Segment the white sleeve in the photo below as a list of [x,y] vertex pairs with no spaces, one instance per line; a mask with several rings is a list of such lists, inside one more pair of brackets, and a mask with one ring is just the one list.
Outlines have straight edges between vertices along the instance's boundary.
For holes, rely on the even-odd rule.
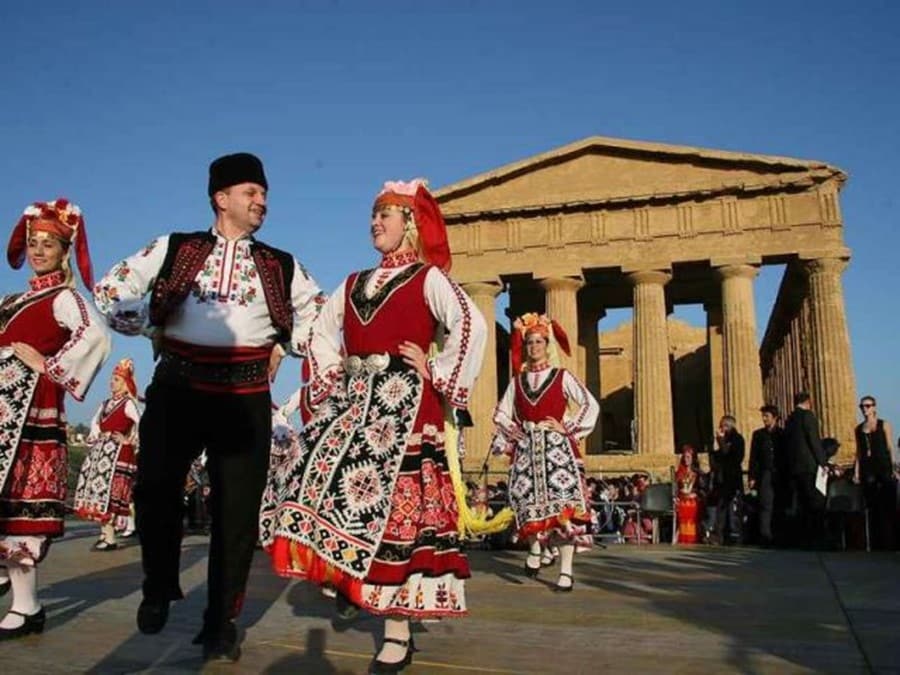
[[106,401],[102,402],[93,416],[90,423],[90,429],[88,439],[91,443],[95,441],[100,437],[101,432],[99,424],[105,403]]
[[47,358],[45,363],[47,376],[68,391],[76,400],[82,400],[97,373],[109,355],[111,346],[111,341],[108,331],[94,309],[75,290],[67,289],[57,294],[52,305],[54,318],[60,326],[70,330],[70,337],[58,352]]
[[487,337],[485,320],[468,295],[439,268],[433,267],[427,271],[424,290],[426,303],[435,317],[446,329],[444,344],[440,352],[427,362],[433,385],[453,407],[465,409],[481,367]]
[[307,272],[298,262],[294,259],[294,270],[291,288],[291,302],[293,310],[293,326],[290,347],[290,352],[297,356],[306,357],[314,323],[326,302],[327,298]]
[[580,439],[589,435],[594,430],[599,413],[599,405],[595,398],[579,380],[566,369],[563,374],[563,387],[567,402],[575,404],[575,409],[568,409],[564,417],[563,423],[569,435],[576,439]]
[[165,235],[156,239],[139,252],[115,264],[93,289],[94,301],[98,309],[106,318],[109,324],[115,331],[128,335],[140,335],[147,329],[149,309],[144,297],[148,294],[165,259],[168,248],[169,236]]
[[124,413],[134,423],[130,434],[127,441],[136,446],[138,442],[138,433],[140,418],[141,415],[134,399],[130,398],[125,405]]
[[507,439],[512,439],[512,434],[520,427],[516,421],[514,406],[515,398],[515,380],[511,380],[503,396],[498,403],[494,411],[493,417],[493,421],[496,426],[498,431]]
[[322,402],[332,391],[335,384],[343,377],[342,348],[342,332],[344,312],[346,279],[326,301],[312,327],[312,334],[309,344],[307,358],[309,368],[308,397],[311,406],[315,406]]

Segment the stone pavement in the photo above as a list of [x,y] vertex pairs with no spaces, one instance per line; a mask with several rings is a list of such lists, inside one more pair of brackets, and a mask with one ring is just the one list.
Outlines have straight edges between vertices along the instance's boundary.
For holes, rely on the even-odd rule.
[[[468,619],[418,625],[414,628],[419,649],[409,675],[485,673],[707,673],[900,672],[900,554],[820,553],[752,549],[619,545],[580,556],[576,562],[576,588],[572,594],[554,594],[549,587],[556,575],[546,570],[538,580],[525,579],[520,572],[524,556],[519,552],[471,552],[473,575],[468,596],[471,615]],[[45,634],[0,645],[3,673],[300,673],[345,675],[363,673],[380,639],[380,622],[369,618],[340,633],[330,626],[331,603],[310,586],[274,577],[262,552],[257,554],[241,624],[246,630],[239,664],[204,666],[190,640],[198,629],[205,600],[206,538],[186,538],[182,561],[185,600],[173,606],[168,626],[158,637],[137,633],[133,617],[140,600],[140,555],[135,542],[113,553],[90,553],[96,530],[87,524],[71,523],[67,537],[55,545],[41,570],[40,595],[49,613]],[[0,611],[8,607],[9,596],[0,600]]]

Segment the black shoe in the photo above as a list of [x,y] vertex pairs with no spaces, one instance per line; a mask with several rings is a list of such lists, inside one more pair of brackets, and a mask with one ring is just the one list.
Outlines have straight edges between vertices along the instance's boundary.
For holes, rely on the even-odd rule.
[[[529,553],[526,559],[524,567],[524,571],[526,576],[530,578],[537,578],[540,572],[541,568],[541,564],[540,557]],[[538,562],[537,566],[532,566],[528,564],[528,558],[538,558]]]
[[412,636],[406,641],[388,637],[384,637],[384,642],[396,644],[406,648],[406,652],[404,658],[397,662],[384,662],[377,659],[377,655],[370,665],[369,670],[369,675],[378,675],[398,673],[412,663],[412,655],[416,650]]
[[352,621],[359,617],[360,608],[345,597],[342,593],[338,592],[335,601],[336,614],[337,618],[343,621]]
[[141,603],[138,609],[137,616],[137,625],[140,631],[145,634],[155,634],[160,632],[165,625],[168,619],[170,602],[167,600],[152,600],[145,598]]
[[11,609],[8,613],[23,617],[24,621],[19,627],[9,629],[0,628],[0,641],[13,639],[31,634],[39,634],[43,632],[46,617],[44,608],[42,606],[39,612],[29,615]]
[[564,573],[560,573],[559,578],[565,577],[570,580],[571,584],[567,586],[563,586],[558,583],[553,587],[554,592],[572,592],[574,585],[574,579],[571,574]]
[[4,596],[8,593],[11,588],[11,582],[8,578],[4,582],[0,583],[0,597]]
[[203,651],[203,660],[210,662],[235,662],[239,660],[241,653],[237,629],[234,623],[229,621],[218,631],[218,635],[214,635],[206,626],[197,637],[202,637]]

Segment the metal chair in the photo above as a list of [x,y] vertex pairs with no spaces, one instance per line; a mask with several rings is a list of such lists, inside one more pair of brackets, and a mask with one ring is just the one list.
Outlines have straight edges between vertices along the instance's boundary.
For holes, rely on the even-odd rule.
[[841,540],[842,550],[846,550],[846,515],[860,514],[864,516],[865,529],[866,551],[870,551],[869,524],[868,510],[866,506],[864,494],[862,486],[851,481],[837,479],[839,480],[830,480],[828,484],[825,510],[827,514],[834,513],[842,515],[841,522]]
[[659,543],[659,517],[673,517],[673,532],[677,530],[675,520],[675,514],[673,498],[673,483],[656,483],[648,485],[640,497],[640,513],[649,515],[652,519],[652,531],[651,540],[654,544]]

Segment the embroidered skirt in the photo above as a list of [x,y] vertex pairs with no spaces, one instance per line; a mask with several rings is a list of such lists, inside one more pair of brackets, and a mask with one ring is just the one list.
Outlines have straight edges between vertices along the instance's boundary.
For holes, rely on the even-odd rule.
[[536,537],[541,544],[573,543],[580,549],[592,547],[590,502],[588,498],[583,462],[568,438],[557,432],[540,428],[535,425],[527,425],[528,441],[516,448],[509,476],[509,500],[516,517],[517,535],[520,539]]
[[371,374],[361,373],[347,378],[345,395],[325,401],[302,432],[299,453],[274,460],[261,512],[261,538],[277,573],[335,587],[357,605],[374,614],[419,618],[460,616],[466,613],[464,580],[470,576],[468,561],[459,549],[457,530],[458,511],[443,446],[443,409],[437,392],[409,368]]
[[107,523],[116,517],[129,515],[133,488],[137,469],[135,448],[132,444],[115,442],[109,435],[105,435],[92,445],[83,461],[78,479],[74,502],[75,513],[81,518]]
[[[62,408],[63,390],[45,376],[40,376],[27,387],[30,399],[22,393],[16,394],[3,390],[0,394],[0,405],[4,406],[0,417],[9,423],[3,430],[2,456],[0,460],[0,477],[3,481],[0,497],[0,535],[42,536],[59,537],[64,531],[67,466],[66,424]],[[28,408],[18,410],[24,400]]]

